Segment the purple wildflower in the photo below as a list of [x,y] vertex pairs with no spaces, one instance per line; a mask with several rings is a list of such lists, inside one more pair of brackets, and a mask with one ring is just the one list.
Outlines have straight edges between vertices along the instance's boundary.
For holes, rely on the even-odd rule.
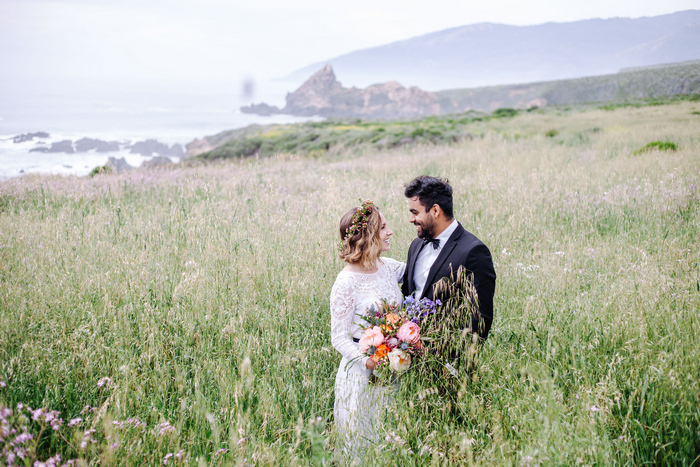
[[107,387],[111,385],[112,381],[110,377],[104,377],[97,381],[97,387]]
[[168,432],[172,432],[176,431],[175,427],[174,427],[167,421],[157,425],[157,427],[161,436],[167,434]]

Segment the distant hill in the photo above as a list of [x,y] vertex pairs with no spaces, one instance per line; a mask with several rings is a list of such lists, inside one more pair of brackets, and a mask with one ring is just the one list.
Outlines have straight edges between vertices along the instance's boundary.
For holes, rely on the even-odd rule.
[[434,93],[439,99],[441,113],[458,113],[473,110],[489,112],[499,108],[518,108],[543,107],[549,105],[566,105],[592,103],[608,103],[613,104],[661,98],[678,95],[695,95],[700,97],[700,60],[644,67],[628,68],[616,74],[544,82],[439,91]]
[[430,90],[476,87],[529,82],[548,81],[617,73],[620,69],[700,59],[700,10],[688,10],[666,15],[633,19],[626,18],[594,19],[565,23],[549,23],[533,26],[514,26],[486,23],[457,27],[381,46],[357,51],[307,66],[289,75],[286,79],[301,82],[328,62],[333,68],[343,85],[366,86],[379,82],[397,81],[406,86],[416,86]]

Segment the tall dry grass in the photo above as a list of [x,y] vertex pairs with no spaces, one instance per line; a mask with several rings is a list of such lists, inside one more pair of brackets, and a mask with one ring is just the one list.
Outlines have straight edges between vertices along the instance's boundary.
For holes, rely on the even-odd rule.
[[[45,431],[36,450],[39,460],[58,453],[94,464],[187,464],[210,465],[329,465],[333,460],[333,383],[340,356],[330,346],[328,296],[340,264],[335,249],[338,218],[360,197],[374,199],[395,231],[390,257],[403,260],[415,230],[408,222],[402,185],[422,172],[447,177],[454,184],[456,218],[491,248],[498,276],[493,330],[480,355],[475,382],[465,376],[451,402],[430,389],[394,396],[396,408],[387,421],[388,441],[369,457],[375,465],[477,464],[481,465],[662,464],[693,465],[700,454],[699,322],[700,298],[700,134],[692,103],[634,109],[548,112],[474,123],[475,139],[446,147],[427,146],[314,159],[283,155],[268,159],[176,167],[89,178],[29,176],[0,182],[0,382],[0,404],[15,409],[18,403],[60,411],[64,419],[83,417],[77,426]],[[681,148],[678,152],[633,152],[653,140],[671,140]],[[78,442],[91,427],[96,441],[81,449]],[[38,422],[26,421],[29,430],[38,433]],[[102,377],[111,377],[111,384],[96,386]]]

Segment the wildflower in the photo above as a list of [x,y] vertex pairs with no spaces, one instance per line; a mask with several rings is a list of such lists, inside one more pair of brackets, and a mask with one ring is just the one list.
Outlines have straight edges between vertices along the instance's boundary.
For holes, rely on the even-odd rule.
[[238,446],[242,446],[248,443],[248,438],[246,437],[242,437],[244,438],[239,439],[237,443]]
[[79,417],[71,419],[68,423],[69,428],[70,427],[78,424],[82,422],[83,420],[83,419]]
[[214,453],[214,456],[218,456],[223,454],[227,452],[227,449],[221,448]]
[[156,426],[159,430],[160,435],[162,436],[168,433],[168,432],[172,432],[176,431],[175,427],[173,427],[170,423],[166,421]]
[[100,379],[99,379],[97,383],[97,387],[108,387],[110,384],[111,386],[112,381],[110,377],[104,377]]
[[88,443],[97,443],[95,442],[97,441],[92,438],[93,433],[95,433],[96,429],[92,429],[84,431],[84,435],[82,440],[79,446],[80,446],[81,451],[87,448]]
[[6,383],[4,381],[0,381],[0,387],[4,388],[5,386],[6,388]]

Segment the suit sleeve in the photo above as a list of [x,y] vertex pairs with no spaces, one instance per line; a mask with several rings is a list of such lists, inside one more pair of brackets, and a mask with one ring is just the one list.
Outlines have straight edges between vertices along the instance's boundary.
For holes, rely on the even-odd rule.
[[[480,329],[479,333],[482,340],[486,338],[490,329],[493,319],[493,299],[495,291],[495,286],[496,276],[491,255],[489,249],[484,244],[480,244],[471,249],[465,261],[465,267],[474,274],[474,284],[479,300],[479,312],[484,321],[484,329]],[[478,329],[478,323],[473,323],[473,329]]]

